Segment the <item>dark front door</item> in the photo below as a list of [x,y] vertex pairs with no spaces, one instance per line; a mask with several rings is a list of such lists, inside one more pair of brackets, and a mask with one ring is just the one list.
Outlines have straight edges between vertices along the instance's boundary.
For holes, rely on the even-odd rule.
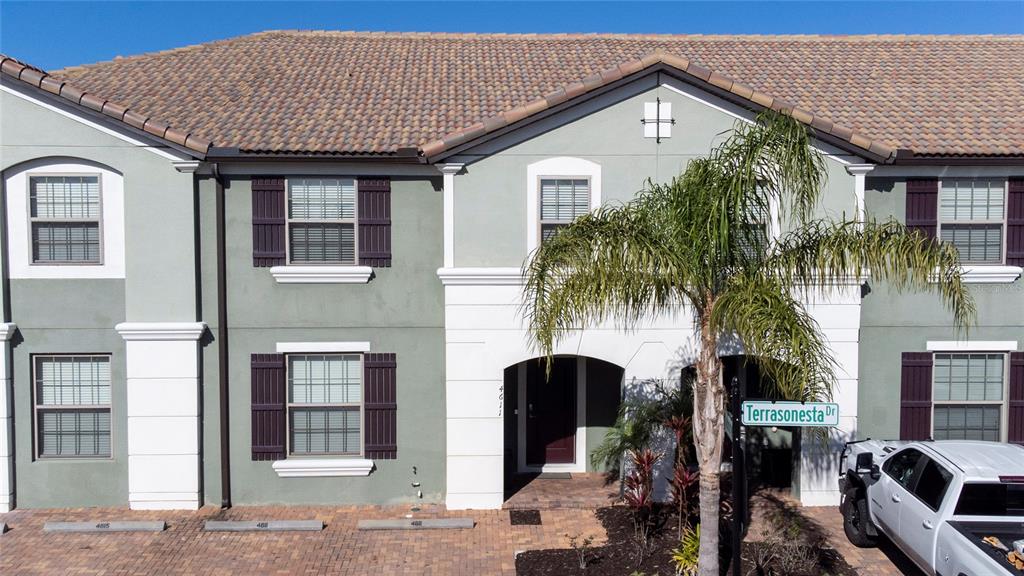
[[573,463],[575,459],[577,358],[555,358],[549,378],[545,378],[545,367],[542,361],[532,360],[528,362],[527,374],[526,415],[526,456],[528,465],[560,464]]

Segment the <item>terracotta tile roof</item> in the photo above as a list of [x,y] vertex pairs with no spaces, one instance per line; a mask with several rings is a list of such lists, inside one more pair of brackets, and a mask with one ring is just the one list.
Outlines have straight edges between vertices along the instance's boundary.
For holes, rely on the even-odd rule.
[[196,136],[245,151],[395,155],[400,148],[427,146],[431,151],[448,136],[492,130],[499,115],[506,121],[532,110],[560,89],[573,93],[602,81],[600,74],[660,52],[665,63],[687,64],[688,72],[743,93],[789,108],[824,130],[827,122],[836,137],[883,152],[906,147],[919,155],[956,156],[1024,156],[1024,36],[752,36],[423,34],[295,31],[275,31],[56,71],[53,75],[153,115],[175,126],[190,126]]
[[431,157],[471,141],[480,136],[514,124],[541,111],[551,109],[575,97],[614,83],[658,64],[662,64],[750,103],[787,114],[812,127],[820,133],[827,134],[884,159],[894,156],[896,150],[879,141],[874,141],[828,119],[783,100],[753,89],[728,76],[712,71],[686,59],[659,51],[619,65],[563,87],[543,97],[422,145],[421,150],[425,156]]
[[158,138],[204,154],[211,147],[211,142],[179,127],[177,128],[141,112],[134,105],[130,107],[98,95],[96,92],[81,88],[13,58],[0,54],[0,74],[4,75],[63,98],[76,105],[98,112]]

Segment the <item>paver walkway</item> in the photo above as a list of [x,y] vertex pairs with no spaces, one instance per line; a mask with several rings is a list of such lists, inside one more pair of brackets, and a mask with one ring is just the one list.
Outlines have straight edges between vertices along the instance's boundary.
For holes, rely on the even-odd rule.
[[[541,526],[511,526],[508,511],[449,512],[439,508],[416,513],[417,518],[470,517],[478,524],[471,530],[357,531],[354,526],[360,518],[402,518],[409,508],[355,507],[236,507],[224,512],[212,507],[195,512],[146,512],[116,509],[17,510],[0,516],[0,522],[7,522],[10,531],[0,537],[0,574],[5,576],[66,574],[73,575],[247,574],[466,575],[514,574],[514,554],[517,550],[568,547],[567,535],[582,532],[598,536],[595,543],[604,543],[605,534],[591,509],[544,510]],[[58,534],[42,532],[43,522],[97,520],[166,520],[169,529],[161,533]],[[244,520],[321,519],[328,526],[321,532],[235,533],[201,531],[206,519]]]
[[[508,510],[476,511],[447,511],[442,507],[424,507],[415,518],[472,518],[477,524],[472,530],[356,531],[358,519],[402,518],[410,511],[405,507],[237,507],[224,511],[211,506],[196,512],[130,511],[122,508],[102,509],[17,510],[0,517],[11,529],[0,537],[0,575],[137,575],[305,574],[466,575],[514,574],[514,553],[520,550],[569,547],[568,535],[594,535],[596,546],[604,543],[606,535],[588,503],[603,506],[613,488],[597,484],[592,474],[565,480],[534,480],[509,507],[541,507],[541,526],[511,526]],[[877,549],[857,549],[843,535],[841,517],[835,507],[801,508],[784,493],[768,493],[756,495],[754,521],[749,534],[755,538],[770,507],[787,506],[827,537],[827,544],[835,549],[863,576],[921,575],[900,552],[887,545]],[[46,521],[83,521],[88,520],[166,520],[169,529],[161,533],[64,534],[44,533],[41,528]],[[206,519],[243,520],[321,519],[327,526],[322,532],[235,533],[201,531]],[[574,502],[572,495],[584,495],[584,501]]]

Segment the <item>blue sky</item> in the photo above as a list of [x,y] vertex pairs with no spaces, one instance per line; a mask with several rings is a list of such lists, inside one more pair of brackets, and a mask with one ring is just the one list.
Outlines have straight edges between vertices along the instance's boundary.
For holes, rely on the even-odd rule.
[[318,29],[483,32],[786,33],[859,34],[868,33],[965,33],[1024,34],[1024,0],[981,2],[876,2],[872,1],[782,2],[426,2],[41,2],[0,1],[0,50],[46,70],[235,36],[266,29]]

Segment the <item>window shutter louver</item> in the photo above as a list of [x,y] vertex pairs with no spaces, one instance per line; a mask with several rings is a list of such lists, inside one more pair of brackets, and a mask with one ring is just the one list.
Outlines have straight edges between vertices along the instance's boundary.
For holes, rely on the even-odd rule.
[[252,460],[280,460],[286,458],[286,437],[287,433],[286,414],[285,358],[283,354],[251,354],[251,416]]
[[906,185],[906,207],[905,222],[907,227],[912,230],[919,230],[929,238],[935,239],[937,234],[938,204],[938,180],[907,180]]
[[391,183],[389,178],[362,178],[358,180],[358,206],[359,264],[364,266],[379,267],[391,267]]
[[1024,352],[1011,352],[1010,355],[1009,387],[1008,442],[1024,445]]
[[364,388],[365,398],[364,402],[365,420],[365,457],[369,459],[395,459],[397,455],[397,430],[396,355],[392,353],[367,353],[364,358]]
[[1014,266],[1024,266],[1024,179],[1010,179],[1008,183],[1007,218],[1006,247],[1006,264]]
[[285,182],[282,177],[252,177],[252,219],[253,241],[253,267],[268,267],[286,264],[285,228],[286,218]]
[[902,357],[901,384],[900,440],[927,440],[931,435],[932,381],[932,369],[933,361],[932,354],[928,352],[903,352]]

